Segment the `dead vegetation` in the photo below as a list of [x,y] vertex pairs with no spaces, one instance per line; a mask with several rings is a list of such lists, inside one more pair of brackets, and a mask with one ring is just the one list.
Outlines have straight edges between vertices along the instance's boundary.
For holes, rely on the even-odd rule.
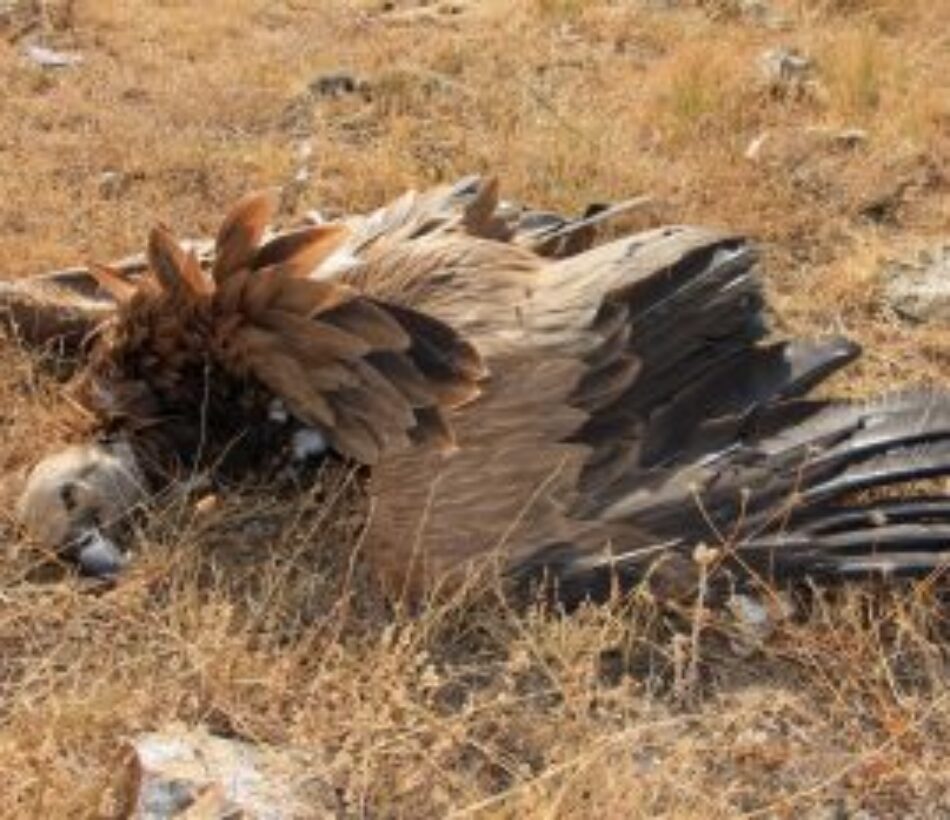
[[[779,330],[844,331],[868,346],[865,358],[835,387],[854,394],[916,381],[946,381],[947,330],[902,324],[884,300],[877,260],[945,239],[950,228],[948,54],[940,3],[909,1],[771,3],[764,18],[749,3],[571,2],[567,0],[468,3],[296,2],[14,2],[0,2],[0,272],[8,277],[135,250],[156,218],[187,235],[208,233],[227,204],[253,186],[285,185],[284,213],[370,207],[406,188],[475,171],[495,170],[513,197],[574,212],[591,201],[649,193],[655,202],[628,226],[694,221],[742,229],[765,243]],[[736,625],[725,613],[662,613],[640,599],[563,616],[547,610],[514,613],[498,600],[442,605],[420,616],[388,611],[361,575],[358,552],[361,503],[346,472],[330,470],[292,502],[254,492],[199,514],[179,499],[161,500],[162,513],[140,534],[138,564],[116,589],[96,588],[54,568],[3,524],[7,553],[0,572],[0,812],[9,817],[114,816],[122,811],[114,778],[121,739],[179,720],[262,742],[316,747],[344,816],[766,816],[943,816],[950,810],[946,762],[950,747],[945,612],[934,588],[823,596],[751,651],[736,645]],[[8,477],[71,434],[72,420],[43,361],[4,344],[1,465]],[[759,55],[776,46],[794,47],[814,61],[809,81],[785,89],[761,81]],[[31,42],[83,55],[78,66],[44,70],[23,55]],[[319,78],[343,72],[357,82],[326,85]]]

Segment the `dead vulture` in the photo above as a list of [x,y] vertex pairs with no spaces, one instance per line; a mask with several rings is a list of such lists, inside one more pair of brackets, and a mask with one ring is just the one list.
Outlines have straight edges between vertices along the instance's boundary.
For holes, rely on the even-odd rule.
[[[499,202],[494,181],[473,178],[419,195],[411,193],[374,213],[272,233],[273,195],[256,193],[241,200],[223,222],[210,252],[186,251],[164,226],[151,231],[144,261],[89,271],[99,290],[81,276],[41,306],[23,307],[23,289],[3,297],[37,339],[78,334],[82,315],[95,323],[90,350],[71,392],[99,421],[100,438],[37,465],[19,505],[19,516],[38,538],[72,553],[91,572],[113,571],[118,564],[107,526],[147,493],[197,467],[238,474],[256,469],[296,436],[371,468],[372,509],[364,549],[387,588],[420,593],[453,581],[489,557],[514,584],[545,577],[572,601],[648,581],[663,595],[685,593],[696,581],[695,549],[707,544],[714,577],[730,584],[940,574],[950,554],[950,499],[868,491],[950,474],[950,394],[932,387],[856,402],[808,397],[812,388],[859,355],[847,339],[768,341],[756,252],[742,237],[696,227],[664,227],[594,246],[594,226],[625,207],[595,208],[575,220]],[[60,324],[48,315],[58,305],[73,318]]]

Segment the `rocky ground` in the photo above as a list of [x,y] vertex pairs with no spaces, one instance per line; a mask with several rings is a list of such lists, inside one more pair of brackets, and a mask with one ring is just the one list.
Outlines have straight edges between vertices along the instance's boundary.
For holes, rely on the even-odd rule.
[[[7,278],[137,250],[156,219],[192,237],[210,232],[228,203],[254,186],[282,185],[284,216],[372,207],[405,189],[477,171],[498,172],[506,193],[535,205],[576,211],[590,202],[647,193],[653,202],[628,218],[624,230],[671,222],[702,222],[745,231],[763,244],[778,332],[846,332],[867,346],[866,356],[833,386],[852,395],[915,382],[945,382],[950,349],[944,272],[950,231],[950,54],[945,3],[928,0],[683,0],[412,2],[212,0],[206,3],[86,0],[0,0],[0,275]],[[810,608],[751,638],[729,613],[670,613],[637,599],[564,617],[548,611],[512,612],[501,602],[455,603],[414,618],[386,609],[362,574],[357,552],[362,505],[347,472],[328,469],[306,496],[277,502],[254,490],[205,510],[173,500],[139,535],[137,565],[117,588],[101,589],[70,575],[18,539],[2,506],[5,557],[0,573],[0,814],[11,817],[122,816],[127,741],[176,722],[267,747],[307,749],[321,794],[313,816],[628,817],[939,817],[948,815],[950,737],[945,613],[929,585],[890,594],[856,591],[818,598]],[[2,343],[0,465],[8,478],[71,435],[73,419],[43,358]]]

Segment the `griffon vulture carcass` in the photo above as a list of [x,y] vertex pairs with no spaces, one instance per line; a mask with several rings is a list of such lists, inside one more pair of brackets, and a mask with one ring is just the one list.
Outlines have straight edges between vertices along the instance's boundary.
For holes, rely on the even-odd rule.
[[593,227],[619,209],[594,208],[576,220],[499,203],[493,180],[468,179],[421,195],[409,194],[375,213],[273,233],[273,195],[249,195],[228,214],[210,250],[186,250],[164,226],[152,230],[143,262],[76,273],[69,296],[23,306],[24,289],[3,297],[35,339],[77,337],[94,323],[88,355],[71,391],[99,420],[100,437],[37,465],[17,509],[37,538],[72,554],[91,572],[113,572],[119,559],[107,525],[158,485],[197,466],[239,472],[253,469],[303,429],[348,460],[371,466],[372,511],[363,549],[386,586],[418,594],[459,577],[489,555],[513,583],[546,576],[566,598],[595,597],[648,579],[661,594],[681,594],[696,581],[696,545],[716,547],[713,574],[732,583],[940,573],[950,553],[950,499],[863,492],[950,473],[950,394],[930,387],[856,402],[809,397],[811,389],[859,355],[855,345],[841,337],[814,341],[768,339],[756,252],[742,237],[696,227],[664,227],[596,245]]

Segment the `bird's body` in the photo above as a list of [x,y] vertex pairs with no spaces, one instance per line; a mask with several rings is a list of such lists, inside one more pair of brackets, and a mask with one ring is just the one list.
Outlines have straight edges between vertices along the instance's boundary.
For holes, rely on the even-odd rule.
[[138,282],[108,271],[95,274],[119,302],[79,380],[86,405],[133,443],[155,481],[175,461],[215,464],[238,452],[242,469],[253,468],[273,445],[270,403],[280,398],[299,427],[310,427],[341,455],[371,466],[372,509],[364,548],[389,590],[421,595],[490,560],[515,580],[552,574],[568,598],[603,595],[616,581],[627,587],[650,577],[661,592],[681,593],[695,582],[694,548],[702,542],[717,548],[716,577],[748,583],[810,576],[837,579],[883,572],[919,575],[941,570],[948,557],[950,502],[934,498],[854,505],[854,492],[950,472],[950,395],[931,390],[853,404],[809,399],[808,390],[858,355],[847,340],[766,342],[756,253],[742,238],[694,227],[664,227],[593,247],[593,225],[613,212],[602,209],[576,221],[500,205],[494,183],[469,180],[420,195],[409,195],[371,215],[286,232],[261,245],[268,216],[265,197],[245,198],[221,227],[210,275],[162,230],[152,233],[146,276]]

